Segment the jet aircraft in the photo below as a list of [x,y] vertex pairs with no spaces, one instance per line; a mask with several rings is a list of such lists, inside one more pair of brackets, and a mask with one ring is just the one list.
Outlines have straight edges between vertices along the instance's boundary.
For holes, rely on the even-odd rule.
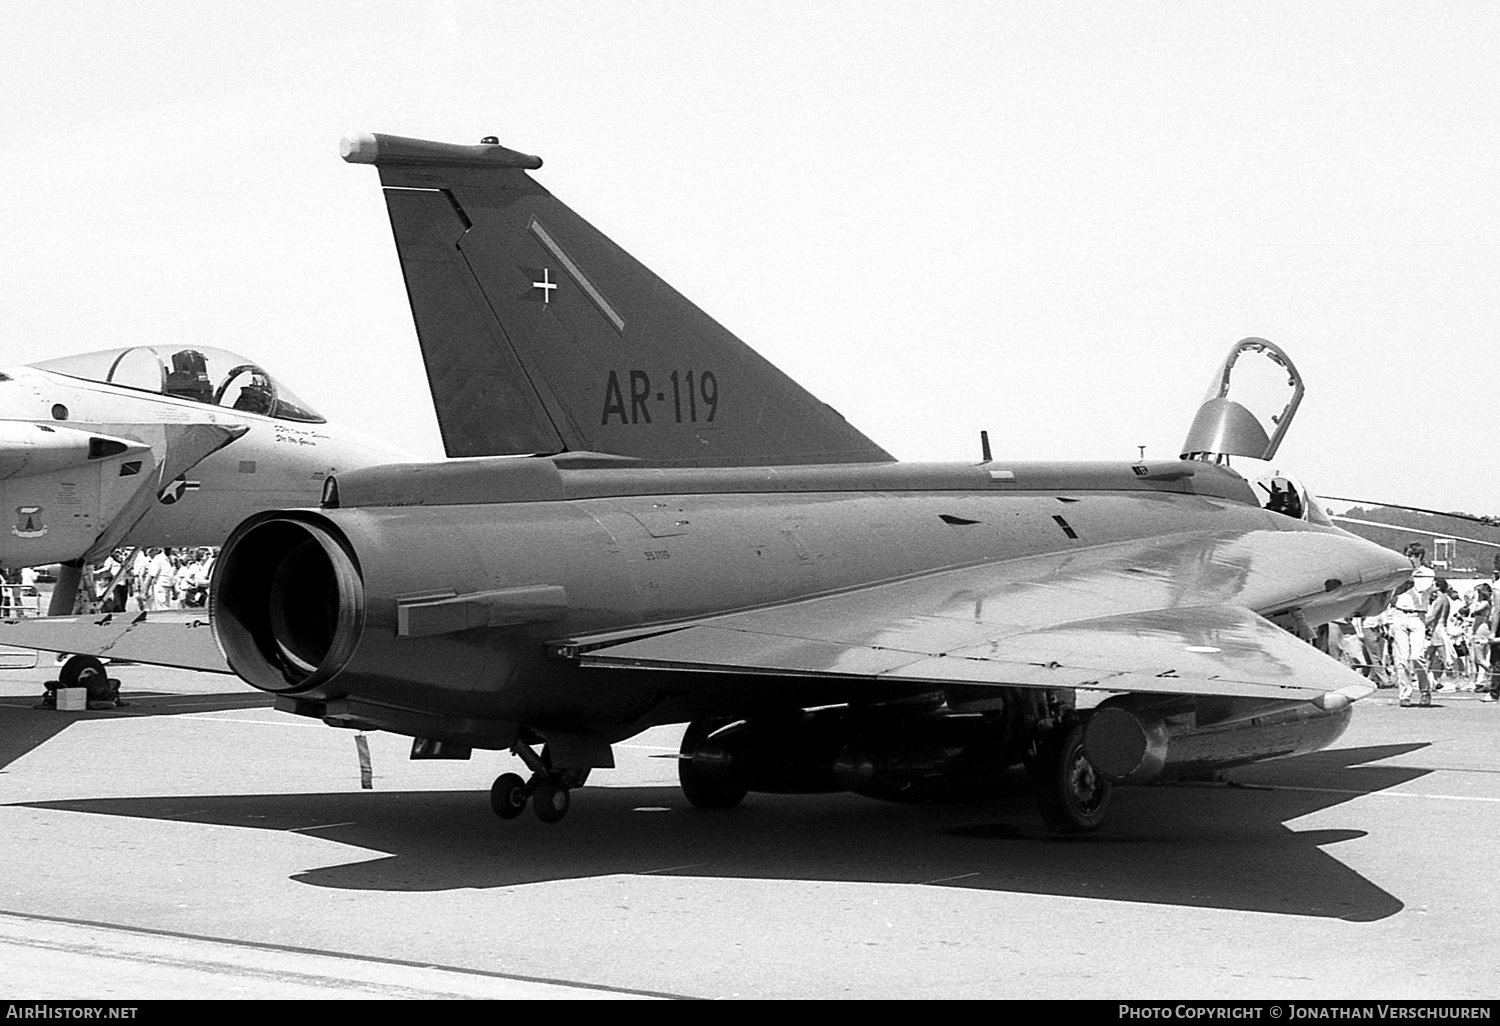
[[[230,668],[289,712],[340,727],[411,735],[413,758],[468,758],[474,748],[513,751],[530,771],[499,775],[489,795],[495,814],[560,820],[591,769],[612,766],[612,745],[656,724],[687,723],[677,767],[686,799],[705,810],[735,806],[750,792],[848,791],[883,800],[926,802],[986,799],[1026,766],[1045,822],[1056,831],[1091,831],[1104,821],[1112,784],[1176,779],[1320,749],[1339,737],[1368,682],[1302,640],[1318,623],[1382,608],[1410,566],[1403,557],[1337,529],[1295,479],[1273,474],[1259,487],[1229,463],[1272,458],[1303,390],[1287,354],[1259,338],[1233,348],[1175,461],[1038,463],[992,457],[955,464],[902,464],[741,342],[543,188],[530,174],[542,161],[487,139],[475,147],[378,135],[344,141],[343,159],[378,169],[446,450],[453,460],[361,468],[329,477],[317,508],[258,512],[233,530],[215,567],[212,631]],[[1254,362],[1293,386],[1294,400],[1264,416],[1233,396],[1232,383]]]
[[333,426],[258,365],[236,354],[203,345],[142,345],[61,358],[0,371],[0,509],[9,521],[0,532],[0,566],[63,565],[49,612],[72,613],[84,563],[97,562],[120,546],[218,546],[238,522],[261,508],[315,503],[328,474],[375,463],[410,460],[411,454]]

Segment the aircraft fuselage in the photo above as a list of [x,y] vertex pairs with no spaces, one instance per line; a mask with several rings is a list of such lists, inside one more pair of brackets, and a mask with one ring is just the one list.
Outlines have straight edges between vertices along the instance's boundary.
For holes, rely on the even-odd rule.
[[[339,508],[262,514],[241,527],[226,546],[215,602],[215,626],[235,672],[280,697],[282,707],[343,723],[502,749],[513,742],[520,723],[546,731],[551,724],[618,740],[654,723],[804,708],[847,699],[861,666],[837,660],[795,679],[735,674],[732,666],[691,690],[668,674],[581,666],[573,639],[674,624],[975,565],[1035,559],[1034,602],[1055,605],[1059,619],[1076,618],[1090,596],[1047,582],[1098,545],[1150,538],[1149,557],[1125,571],[1145,610],[1179,605],[1184,581],[1201,605],[1204,578],[1220,583],[1224,597],[1275,618],[1295,606],[1305,622],[1323,622],[1359,606],[1390,579],[1393,554],[1341,531],[1265,511],[1239,475],[1209,464],[1179,464],[890,464],[686,470],[561,469],[539,458],[373,468],[338,477]],[[1307,594],[1288,600],[1284,566],[1267,565],[1245,539],[1269,532],[1305,535]],[[870,698],[911,693],[913,682],[868,673]],[[984,607],[986,593],[961,588],[944,601],[946,610]],[[313,603],[285,605],[293,595],[315,595]]]

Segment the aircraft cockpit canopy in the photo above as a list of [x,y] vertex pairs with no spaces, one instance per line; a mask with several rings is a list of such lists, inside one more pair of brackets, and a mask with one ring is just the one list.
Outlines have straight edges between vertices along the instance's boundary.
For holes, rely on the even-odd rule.
[[1182,458],[1225,463],[1230,456],[1272,460],[1306,391],[1300,374],[1284,351],[1262,338],[1245,338],[1233,348],[1215,376],[1183,444]]
[[144,391],[287,421],[322,424],[326,420],[255,363],[231,352],[207,346],[137,346],[36,362],[35,368],[85,380]]
[[[1275,455],[1305,393],[1304,380],[1284,350],[1261,338],[1250,337],[1237,342],[1217,371],[1185,439],[1180,458],[1228,465],[1231,456],[1269,462]],[[1292,476],[1275,469],[1257,477],[1250,483],[1263,508],[1289,518],[1334,527],[1320,500]]]

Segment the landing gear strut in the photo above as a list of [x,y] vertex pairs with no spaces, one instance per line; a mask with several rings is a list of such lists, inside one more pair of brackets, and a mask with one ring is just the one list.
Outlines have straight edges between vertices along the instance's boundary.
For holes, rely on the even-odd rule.
[[539,755],[523,742],[516,742],[511,751],[523,761],[532,772],[529,781],[514,773],[505,773],[496,778],[491,788],[490,799],[492,810],[500,819],[518,818],[530,800],[536,816],[543,822],[556,823],[565,816],[570,806],[570,790],[582,786],[588,775],[588,769],[557,770],[553,768],[550,755],[545,745]]
[[1104,821],[1112,786],[1088,761],[1083,748],[1083,727],[1081,723],[1065,721],[1037,740],[1035,756],[1028,763],[1038,808],[1047,826],[1057,833],[1081,833],[1095,831]]

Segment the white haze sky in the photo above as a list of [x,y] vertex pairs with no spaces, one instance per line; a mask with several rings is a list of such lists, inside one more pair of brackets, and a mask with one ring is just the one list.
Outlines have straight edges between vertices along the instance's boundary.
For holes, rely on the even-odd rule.
[[435,458],[442,453],[375,171],[337,158],[340,137],[371,131],[467,143],[486,135],[546,159],[537,180],[901,459],[976,459],[982,427],[1000,458],[1174,457],[1210,376],[1233,341],[1258,334],[1286,348],[1308,380],[1308,395],[1276,462],[1321,493],[1499,514],[1500,6],[1490,2],[826,2],[333,2],[320,4],[6,1],[0,21],[0,365],[151,342],[212,344],[249,354],[330,418]]

